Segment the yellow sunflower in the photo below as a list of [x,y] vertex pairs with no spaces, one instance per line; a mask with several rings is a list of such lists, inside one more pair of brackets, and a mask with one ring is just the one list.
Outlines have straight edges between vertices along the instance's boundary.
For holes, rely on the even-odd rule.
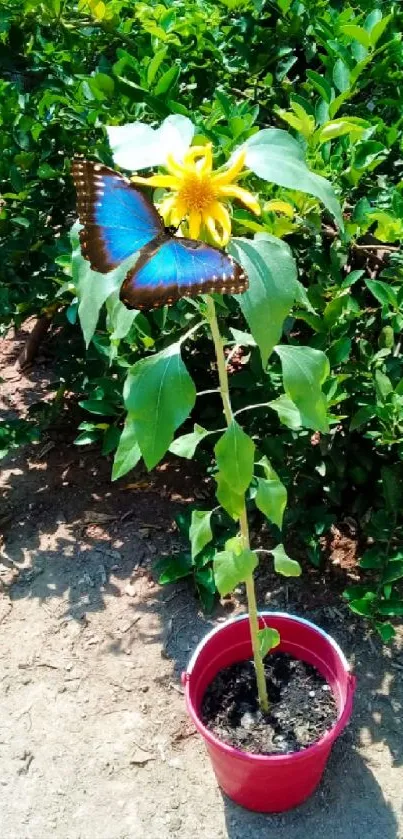
[[213,172],[212,144],[191,147],[185,154],[182,162],[177,161],[172,154],[167,155],[165,166],[168,174],[158,174],[145,178],[136,176],[132,178],[132,182],[171,190],[172,194],[164,198],[158,209],[166,225],[179,226],[186,218],[190,238],[198,239],[202,228],[206,229],[214,243],[221,247],[226,246],[231,234],[231,219],[227,208],[223,202],[234,197],[256,214],[260,214],[260,205],[251,193],[234,183],[245,165],[245,151],[241,150],[233,163],[227,168]]

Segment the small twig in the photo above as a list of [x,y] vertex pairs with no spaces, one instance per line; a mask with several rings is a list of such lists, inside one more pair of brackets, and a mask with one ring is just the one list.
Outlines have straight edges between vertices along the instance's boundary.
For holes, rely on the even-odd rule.
[[184,695],[184,690],[180,687],[172,682],[169,682],[168,687],[175,690],[175,691],[181,695]]
[[141,617],[141,615],[137,615],[131,623],[121,631],[124,633],[128,632],[135,624],[137,624]]
[[199,396],[197,397],[201,396],[214,393],[219,393],[219,389],[217,388],[213,389],[211,389],[199,392],[198,391],[196,395]]
[[241,345],[240,345],[236,343],[235,344],[232,348],[226,359],[226,365],[227,369],[228,369],[232,359],[238,350],[241,349]]
[[124,521],[135,514],[135,511],[133,510],[129,510],[121,516],[120,521],[122,522]]
[[353,243],[351,247],[355,249],[364,250],[368,250],[391,251],[400,251],[400,246],[394,246],[381,243],[371,244],[357,244]]

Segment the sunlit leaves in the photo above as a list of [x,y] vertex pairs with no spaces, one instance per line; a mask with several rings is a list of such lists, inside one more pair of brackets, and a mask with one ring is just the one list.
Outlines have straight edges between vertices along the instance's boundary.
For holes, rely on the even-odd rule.
[[227,550],[219,552],[215,555],[214,562],[214,574],[217,587],[221,595],[224,596],[232,591],[240,583],[245,581],[253,572],[257,565],[257,555],[252,551],[247,549],[237,553]]
[[287,491],[285,487],[274,470],[266,459],[266,464],[265,468],[266,478],[257,478],[257,490],[255,498],[256,507],[274,524],[280,529],[282,526],[283,516],[287,501]]
[[276,548],[272,549],[271,552],[274,558],[274,567],[276,572],[285,577],[296,577],[301,575],[301,567],[298,562],[290,558],[286,553],[283,545],[279,544]]
[[252,478],[255,446],[252,440],[243,430],[234,418],[230,425],[216,444],[215,451],[218,469],[223,477],[231,486],[234,491],[239,494],[243,494],[249,486]]
[[126,408],[130,413],[140,449],[148,469],[152,469],[162,458],[172,441],[175,430],[182,424],[189,414],[194,404],[196,396],[195,386],[181,358],[179,344],[174,344],[161,352],[140,360],[131,368],[124,387],[124,396]]
[[126,417],[125,424],[121,434],[118,446],[114,458],[112,474],[112,480],[116,480],[124,475],[136,466],[141,458],[141,452],[137,441],[135,425],[134,424],[130,412]]
[[210,523],[212,511],[194,510],[192,512],[191,524],[189,532],[191,547],[192,559],[211,541],[212,537],[211,523]]
[[267,627],[266,627],[258,631],[259,649],[261,657],[264,658],[271,649],[279,645],[280,641],[280,636],[277,630]]
[[280,345],[276,347],[276,351],[280,358],[282,366],[284,388],[286,393],[299,410],[302,424],[307,427],[324,432],[328,430],[326,398],[322,392],[321,387],[329,373],[329,363],[323,352],[307,347]]
[[176,438],[170,445],[169,450],[176,455],[188,459],[192,459],[199,444],[204,438],[211,433],[196,423],[194,426],[194,431]]
[[258,234],[253,241],[241,238],[234,238],[231,243],[230,251],[245,270],[249,279],[249,287],[246,292],[238,296],[239,304],[251,330],[253,337],[260,349],[264,367],[272,350],[281,335],[284,321],[290,310],[296,294],[296,284],[297,274],[295,262],[288,245],[281,240],[267,234]]
[[[133,262],[132,256],[114,270],[106,274],[97,273],[91,269],[89,261],[82,256],[79,235],[80,224],[75,224],[70,233],[72,245],[72,278],[78,294],[79,300],[78,314],[86,345],[88,346],[92,339],[98,322],[100,310],[108,297],[120,289],[129,267]],[[131,314],[131,322],[137,313],[135,312]],[[122,316],[120,323],[123,323]]]
[[267,181],[292,189],[297,189],[315,196],[321,200],[326,208],[332,213],[341,228],[343,224],[340,207],[330,183],[324,178],[311,171],[306,165],[302,148],[294,138],[282,129],[268,128],[260,131],[250,137],[245,144],[246,152],[246,165],[259,177]]

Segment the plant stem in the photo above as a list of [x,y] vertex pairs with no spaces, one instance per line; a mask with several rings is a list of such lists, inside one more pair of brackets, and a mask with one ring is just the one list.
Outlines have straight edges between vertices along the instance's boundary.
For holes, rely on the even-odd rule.
[[230,398],[228,378],[222,338],[219,329],[214,302],[209,294],[205,298],[207,305],[207,314],[214,344],[217,363],[221,397],[222,397],[223,407],[227,425],[230,425],[233,417]]
[[[245,581],[247,597],[249,622],[258,692],[259,703],[262,711],[267,712],[269,708],[268,696],[263,663],[259,648],[258,631],[259,631],[258,614],[254,584],[253,575],[251,573]],[[217,363],[221,397],[227,425],[231,423],[233,418],[225,356],[223,348],[223,343],[219,329],[214,302],[209,294],[205,299],[207,306],[207,315],[214,344]],[[249,531],[245,500],[239,520],[244,549],[250,549]]]

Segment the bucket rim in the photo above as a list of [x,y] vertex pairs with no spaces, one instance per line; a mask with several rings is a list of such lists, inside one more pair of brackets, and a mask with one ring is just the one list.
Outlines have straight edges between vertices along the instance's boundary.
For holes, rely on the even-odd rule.
[[[326,632],[311,621],[296,615],[281,611],[265,610],[259,610],[258,616],[263,618],[278,617],[293,620],[308,626],[327,640],[337,653],[346,671],[350,674],[351,670],[349,663],[337,642]],[[196,647],[186,667],[185,674],[190,676],[195,666],[198,657],[203,649],[214,636],[224,629],[227,625],[249,619],[248,613],[243,613],[237,616],[219,624],[206,634]]]

